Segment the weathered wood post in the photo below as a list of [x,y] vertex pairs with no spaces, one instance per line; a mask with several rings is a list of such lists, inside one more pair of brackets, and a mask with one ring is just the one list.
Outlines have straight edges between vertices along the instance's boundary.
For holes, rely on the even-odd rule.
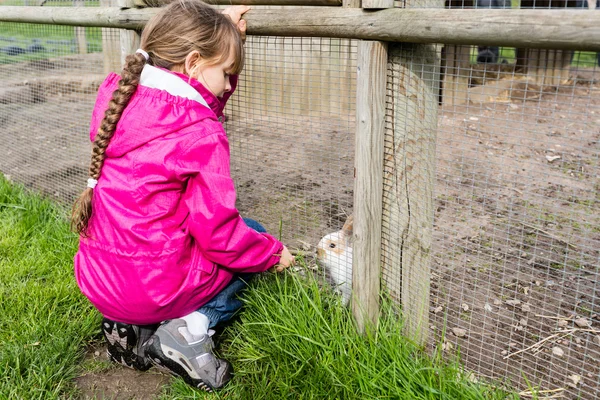
[[[105,73],[114,72],[120,73],[124,64],[125,57],[129,54],[133,53],[139,46],[140,40],[140,36],[137,31],[133,30],[123,29],[117,30],[109,28],[102,28],[102,38],[104,61],[104,69]],[[122,8],[127,8],[134,7],[134,0],[100,0],[100,4],[105,7],[114,6],[118,6]]]
[[[380,305],[381,271],[381,238],[383,179],[383,163],[387,54],[387,43],[376,41],[366,41],[362,40],[358,42],[357,67],[355,159],[354,206],[353,249],[353,297],[352,308],[359,332],[364,332],[367,325],[377,323]],[[393,8],[393,0],[362,0],[362,9],[385,8]]]
[[[384,172],[382,255],[382,273],[385,278],[386,288],[393,298],[401,301],[404,323],[405,335],[421,345],[426,343],[429,328],[430,260],[432,241],[435,168],[435,145],[437,126],[438,99],[440,80],[440,64],[439,53],[435,45],[423,44],[396,44],[389,47],[388,98],[386,117]],[[431,0],[428,7],[443,7],[443,2]]]
[[[442,103],[446,106],[454,106],[464,104],[468,102],[469,74],[471,70],[470,63],[471,49],[471,45],[444,45],[442,51],[441,62],[442,76],[443,82],[441,83],[442,89]],[[445,0],[445,8],[473,8],[474,0]]]
[[[77,45],[78,53],[81,54],[87,54],[87,43],[86,36],[85,27],[74,27],[74,31]],[[85,0],[73,0],[73,5],[76,7],[85,7]]]

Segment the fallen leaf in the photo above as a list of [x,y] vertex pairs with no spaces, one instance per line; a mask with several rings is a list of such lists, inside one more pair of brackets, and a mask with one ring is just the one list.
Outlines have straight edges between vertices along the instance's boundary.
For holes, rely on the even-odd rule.
[[531,310],[531,309],[530,305],[526,304],[523,304],[521,308],[522,311],[525,312],[530,312]]
[[517,299],[513,299],[511,300],[506,300],[505,303],[509,305],[514,306],[518,305],[522,302],[521,301]]
[[492,307],[489,303],[485,303],[484,307],[484,311],[485,310],[490,312],[493,311]]
[[587,328],[591,326],[591,322],[588,319],[584,318],[578,318],[574,320],[574,322],[578,327],[583,328]]
[[463,310],[463,311],[467,312],[469,310],[469,306],[465,303],[463,303],[462,302],[461,307]]
[[580,375],[573,374],[575,375],[571,375],[567,378],[571,379],[574,385],[578,385],[582,378]]

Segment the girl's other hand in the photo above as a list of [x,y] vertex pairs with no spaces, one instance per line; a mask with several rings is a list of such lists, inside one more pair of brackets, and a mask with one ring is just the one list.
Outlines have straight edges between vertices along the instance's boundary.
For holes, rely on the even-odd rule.
[[246,21],[241,19],[243,14],[250,10],[250,6],[240,5],[235,6],[231,6],[224,9],[222,13],[230,17],[230,18],[237,26],[241,37],[244,42],[246,38]]
[[276,272],[281,272],[285,269],[286,269],[295,264],[295,259],[294,257],[287,248],[288,247],[284,246],[281,255],[280,262],[276,265],[273,267]]

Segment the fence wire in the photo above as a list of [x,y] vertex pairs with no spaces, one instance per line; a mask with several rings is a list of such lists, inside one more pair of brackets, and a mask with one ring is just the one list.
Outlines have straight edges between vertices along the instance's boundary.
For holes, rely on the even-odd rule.
[[436,156],[437,167],[431,307],[432,329],[439,337],[446,328],[444,347],[459,348],[465,365],[479,375],[502,379],[525,389],[528,382],[568,398],[596,399],[599,393],[600,311],[598,272],[600,265],[600,161],[600,73],[594,53],[551,50],[526,50],[495,48],[499,56],[491,63],[478,59],[482,49],[446,45],[441,63],[445,68],[442,84]]
[[[386,164],[384,168],[384,209],[399,201],[396,173],[407,166],[432,178],[433,193],[428,192],[423,176],[417,174],[398,210],[410,203],[412,212],[433,219],[431,230],[429,327],[431,346],[441,345],[449,355],[459,349],[465,367],[479,379],[503,380],[524,391],[529,383],[567,398],[595,399],[600,393],[600,314],[598,274],[600,263],[600,75],[597,53],[468,46],[432,46],[426,54],[407,44],[388,61],[388,95],[386,117]],[[225,111],[240,212],[258,220],[290,246],[311,251],[325,234],[337,231],[352,212],[356,81],[356,41],[324,38],[248,37],[246,66],[238,88]],[[89,160],[89,122],[97,88],[110,68],[106,55],[118,39],[118,30],[40,25],[0,23],[0,137],[5,145],[0,158],[0,173],[67,204],[84,188]],[[394,240],[408,227],[400,212],[393,221],[384,219],[382,257],[384,286],[398,301],[409,301],[402,293],[426,290],[422,274],[402,282],[400,266],[410,268],[408,254],[400,254]],[[409,143],[396,131],[438,135]],[[411,102],[410,96],[427,94],[428,107]],[[437,78],[435,56],[441,63],[441,82]]]

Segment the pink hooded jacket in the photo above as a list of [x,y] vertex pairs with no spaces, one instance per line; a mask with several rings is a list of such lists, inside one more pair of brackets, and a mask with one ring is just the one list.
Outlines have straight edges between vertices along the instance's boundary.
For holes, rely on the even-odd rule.
[[[98,183],[93,192],[93,213],[89,223],[88,238],[81,238],[79,249],[74,258],[75,276],[81,290],[105,317],[122,322],[136,324],[150,324],[183,316],[199,308],[225,287],[236,273],[265,271],[279,261],[283,245],[271,235],[258,233],[245,225],[235,206],[236,194],[230,172],[230,158],[228,140],[219,119],[230,92],[220,100],[197,81],[176,73],[146,66],[137,90],[123,114],[106,152],[106,157]],[[119,76],[111,73],[100,87],[91,122],[90,135],[93,140],[113,92],[118,86]],[[238,82],[232,79],[232,88]]]

